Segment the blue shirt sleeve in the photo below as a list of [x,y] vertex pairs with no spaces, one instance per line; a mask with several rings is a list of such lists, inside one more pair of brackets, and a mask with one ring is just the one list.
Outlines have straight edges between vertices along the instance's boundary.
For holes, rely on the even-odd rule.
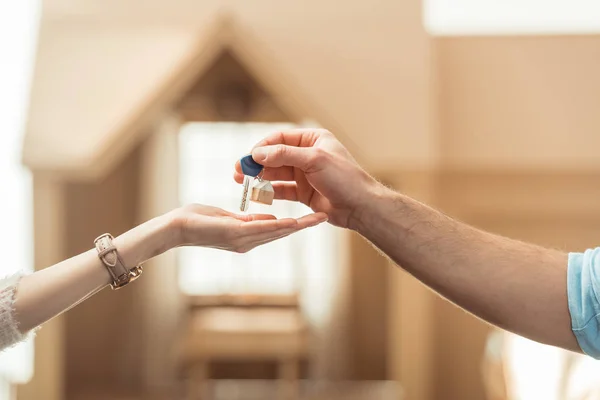
[[600,290],[600,248],[586,250],[582,253],[570,253],[568,261],[567,283],[568,303],[571,319],[571,327],[583,352],[596,359],[600,359],[600,304],[598,294]]

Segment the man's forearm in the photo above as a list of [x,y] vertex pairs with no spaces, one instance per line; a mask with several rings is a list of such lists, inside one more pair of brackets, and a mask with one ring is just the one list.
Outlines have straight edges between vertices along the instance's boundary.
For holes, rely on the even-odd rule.
[[567,257],[566,253],[516,241],[481,231],[452,219],[441,213],[412,199],[381,187],[373,196],[372,201],[353,216],[350,227],[360,233],[399,265],[425,284],[456,304],[492,324],[541,342],[579,351],[576,339],[571,330],[571,323],[567,299]]

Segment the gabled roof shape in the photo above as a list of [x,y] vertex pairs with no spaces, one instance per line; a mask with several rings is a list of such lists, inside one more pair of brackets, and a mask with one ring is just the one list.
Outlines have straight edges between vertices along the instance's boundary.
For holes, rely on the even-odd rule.
[[[250,33],[245,31],[230,18],[225,17],[220,19],[199,41],[193,38],[172,37],[169,41],[142,41],[140,37],[129,38],[133,45],[117,48],[116,52],[131,62],[123,66],[107,64],[113,74],[115,68],[124,68],[123,74],[119,74],[122,83],[103,80],[102,70],[97,64],[103,61],[101,53],[97,63],[92,62],[84,63],[81,73],[68,77],[68,84],[81,82],[82,91],[74,93],[61,93],[61,87],[38,87],[34,84],[28,127],[24,143],[23,156],[24,164],[33,170],[54,173],[70,179],[83,180],[99,178],[106,174],[134,149],[161,119],[170,114],[174,105],[203,75],[223,52],[230,52],[271,96],[290,119],[300,122],[308,118],[341,135],[341,128],[308,102],[294,81],[286,77],[259,43],[255,42]],[[144,75],[143,67],[150,59],[161,65],[154,75]],[[90,80],[100,89],[110,84],[111,89],[99,94],[85,91]],[[36,98],[36,90],[49,91],[56,90],[56,101],[51,101],[46,97]],[[106,116],[101,108],[93,117],[86,119],[86,107],[91,110],[96,103],[107,108]],[[119,90],[119,84],[128,87],[129,80],[136,81],[134,87],[140,94]],[[81,108],[72,112],[68,105],[75,105],[84,102]],[[74,74],[81,69],[81,64],[76,64],[73,69]],[[62,96],[71,101],[60,101]],[[178,46],[168,46],[176,42]],[[128,59],[128,50],[132,53]],[[351,149],[357,156],[356,149]],[[165,53],[160,52],[164,46]],[[133,75],[127,76],[128,71]]]

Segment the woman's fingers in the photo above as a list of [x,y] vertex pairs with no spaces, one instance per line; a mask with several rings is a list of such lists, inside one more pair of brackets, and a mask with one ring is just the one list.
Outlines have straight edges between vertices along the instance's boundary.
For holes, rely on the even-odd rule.
[[246,238],[239,248],[243,251],[248,251],[254,248],[259,246],[288,236],[296,232],[296,230],[288,229],[287,230],[272,232],[256,235]]
[[306,215],[298,219],[298,225],[303,229],[314,226],[327,221],[328,219],[327,214],[320,212],[314,213]]
[[245,215],[235,214],[231,214],[232,217],[238,220],[245,222],[257,221],[266,220],[276,220],[276,218],[274,215],[266,214],[249,214]]
[[246,222],[242,222],[240,227],[239,234],[244,237],[248,237],[254,235],[265,233],[271,233],[275,232],[279,230],[288,229],[294,229],[297,225],[297,221],[292,218],[284,218],[286,219],[263,220],[259,220]]
[[298,219],[298,223],[296,227],[292,228],[279,230],[263,234],[259,234],[249,237],[250,242],[246,246],[247,250],[255,247],[266,244],[273,241],[281,239],[301,230],[317,225],[326,221],[327,219],[326,215],[322,213],[317,214],[311,214]]
[[327,221],[327,215],[323,213],[314,213],[302,217],[298,219],[289,218],[277,220],[262,220],[243,223],[241,233],[246,242],[253,242],[263,240],[271,237],[275,238],[279,235],[292,233],[310,227],[317,225],[323,222]]
[[252,249],[284,238],[289,236],[293,234],[295,232],[291,232],[287,233],[284,233],[280,235],[273,237],[269,237],[259,240],[250,243],[248,247],[250,249]]

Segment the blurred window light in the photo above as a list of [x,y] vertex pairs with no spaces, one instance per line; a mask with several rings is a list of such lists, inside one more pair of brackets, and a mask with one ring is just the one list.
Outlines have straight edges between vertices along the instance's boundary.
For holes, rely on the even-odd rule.
[[[4,277],[19,270],[32,271],[32,206],[31,175],[21,164],[21,148],[27,110],[31,79],[33,72],[38,30],[39,14],[41,7],[39,0],[0,1],[0,175],[2,182],[3,195],[0,200],[2,225],[0,232],[0,240],[3,244],[3,260],[0,264],[0,277]],[[11,383],[25,383],[31,378],[33,371],[33,339],[0,353],[0,399],[9,398],[10,394],[6,392]]]
[[596,0],[424,0],[424,23],[427,31],[434,35],[456,36],[461,35],[542,35],[565,34],[587,34],[600,32],[600,1]]
[[[302,282],[327,282],[328,269],[322,267],[324,263],[333,262],[334,245],[332,228],[325,226],[320,226],[256,248],[245,254],[238,254],[207,248],[182,248],[179,254],[179,286],[184,293],[194,295],[251,294],[292,294],[301,292]],[[235,213],[240,213],[239,208],[243,187],[233,181],[233,167],[237,159],[248,153],[255,144],[271,132],[295,127],[289,124],[245,123],[189,123],[183,127],[180,136],[180,200],[182,204],[198,203],[219,207]],[[271,207],[251,202],[248,213],[266,213],[281,217],[297,217],[312,212],[309,208],[299,203],[276,200]],[[321,271],[313,271],[317,264]]]
[[502,357],[506,364],[504,368],[509,386],[509,398],[524,400],[596,399],[600,398],[600,382],[598,378],[600,371],[600,362],[590,357],[547,345],[542,344],[508,332],[504,332],[504,353]]

